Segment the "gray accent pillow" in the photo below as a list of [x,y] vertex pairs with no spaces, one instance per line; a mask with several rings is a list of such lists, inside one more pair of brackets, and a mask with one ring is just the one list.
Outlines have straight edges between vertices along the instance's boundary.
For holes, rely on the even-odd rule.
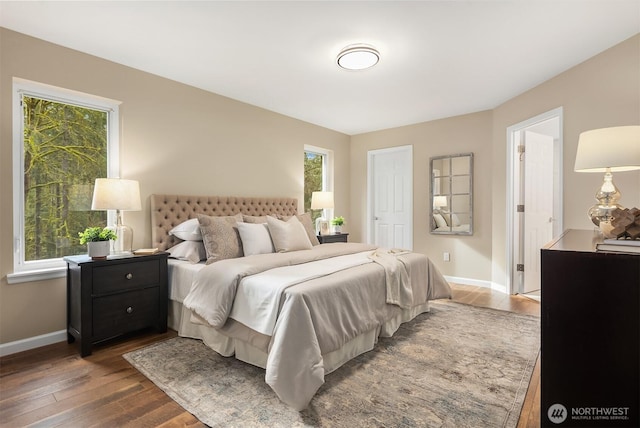
[[220,260],[232,258],[243,257],[243,252],[242,245],[238,230],[237,223],[243,221],[242,213],[234,216],[214,216],[198,215],[198,218],[207,256],[206,265]]
[[309,249],[313,247],[308,237],[304,227],[297,217],[293,216],[288,221],[284,221],[270,217],[267,218],[267,223],[274,246],[277,252],[285,252]]
[[259,216],[243,215],[243,221],[246,223],[255,223],[266,224],[267,220],[266,221],[267,216]]
[[[311,213],[305,213],[294,216],[301,222],[304,227],[308,237],[310,241],[313,246],[319,245],[320,243],[316,235],[315,227],[312,222]],[[289,220],[292,216],[279,216],[280,219],[285,221]]]

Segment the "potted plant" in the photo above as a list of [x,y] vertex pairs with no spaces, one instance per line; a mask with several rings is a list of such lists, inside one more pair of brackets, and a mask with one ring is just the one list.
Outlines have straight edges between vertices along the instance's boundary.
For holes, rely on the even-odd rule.
[[334,229],[334,233],[341,233],[343,224],[344,224],[344,218],[341,216],[337,216],[339,217],[334,217],[331,221],[332,226],[333,224]]
[[88,227],[83,232],[79,232],[80,242],[82,245],[87,244],[88,254],[93,260],[104,259],[110,254],[110,240],[117,240],[117,236],[113,230],[109,228],[95,227]]

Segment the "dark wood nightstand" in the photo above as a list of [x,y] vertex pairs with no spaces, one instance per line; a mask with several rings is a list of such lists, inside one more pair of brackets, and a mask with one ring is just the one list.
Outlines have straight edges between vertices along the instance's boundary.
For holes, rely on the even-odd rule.
[[337,233],[339,234],[321,235],[316,236],[321,244],[338,242],[342,242],[346,243],[348,239],[348,233]]
[[120,335],[149,327],[155,327],[161,334],[167,331],[168,288],[167,283],[167,253],[159,253],[151,255],[118,257],[112,256],[106,260],[92,260],[86,255],[64,257],[67,264],[67,322],[68,344],[78,339],[81,357],[90,356],[92,344]]

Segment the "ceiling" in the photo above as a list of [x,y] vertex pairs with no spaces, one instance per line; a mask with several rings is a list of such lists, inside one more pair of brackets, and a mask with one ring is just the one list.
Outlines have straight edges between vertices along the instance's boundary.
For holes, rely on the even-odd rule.
[[[640,0],[468,0],[398,2],[260,1],[168,1],[80,2],[0,1],[0,26],[39,38],[350,135],[449,117],[493,108],[606,49],[640,32]],[[335,57],[342,48],[353,43],[366,43],[377,47],[382,57],[377,66],[363,71],[347,71],[336,66]]]

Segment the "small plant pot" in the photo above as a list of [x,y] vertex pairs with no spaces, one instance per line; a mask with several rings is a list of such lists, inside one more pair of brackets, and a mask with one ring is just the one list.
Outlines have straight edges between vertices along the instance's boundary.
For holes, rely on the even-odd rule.
[[110,252],[110,241],[96,241],[92,242],[88,242],[87,246],[89,258],[90,256],[92,260],[99,260],[106,259]]
[[333,227],[334,233],[338,234],[342,233],[342,225],[333,225]]

